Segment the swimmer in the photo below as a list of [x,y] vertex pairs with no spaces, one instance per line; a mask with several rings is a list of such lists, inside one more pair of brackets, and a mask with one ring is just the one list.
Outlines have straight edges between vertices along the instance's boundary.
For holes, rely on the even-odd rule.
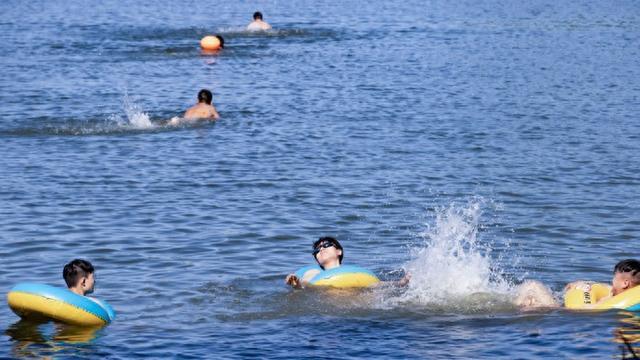
[[[519,286],[514,300],[514,304],[525,309],[536,308],[550,308],[559,306],[552,294],[550,289],[540,282],[532,280],[528,280]],[[640,261],[632,259],[627,259],[619,262],[614,267],[612,283],[610,295],[599,300],[596,304],[603,302],[632,288],[640,285]],[[575,281],[566,285],[564,289],[565,292],[572,289],[579,288],[584,288],[590,286],[594,282],[584,281]]]
[[[216,109],[212,104],[212,93],[206,89],[202,89],[198,94],[198,104],[195,105],[187,110],[184,115],[184,120],[192,120],[207,119],[212,120],[219,119],[220,117]],[[173,117],[168,123],[168,125],[178,125],[181,123],[181,119],[177,117]]]
[[263,16],[261,12],[258,11],[253,14],[253,22],[252,22],[247,26],[247,30],[250,31],[264,31],[272,29],[271,25],[264,21],[263,20]]
[[222,49],[224,48],[224,44],[225,42],[223,37],[219,35],[215,35],[215,36],[218,40],[220,44],[220,48]]
[[95,283],[94,268],[90,262],[80,259],[75,259],[64,266],[63,271],[63,277],[69,290],[74,293],[83,296],[90,294],[94,291]]
[[516,288],[516,295],[513,301],[514,304],[524,310],[527,310],[539,308],[555,308],[560,306],[554,297],[552,291],[541,282],[534,280],[526,280]]
[[198,94],[198,104],[195,105],[187,110],[184,115],[184,119],[219,119],[219,115],[215,108],[212,104],[212,93],[206,89],[202,89]]
[[[609,296],[600,299],[596,304],[605,301],[630,289],[640,285],[640,261],[633,259],[626,259],[617,263],[614,268],[611,288]],[[575,281],[565,286],[565,292],[571,289],[579,288],[583,288],[592,284],[594,282],[586,281]]]
[[[336,238],[330,237],[322,237],[313,243],[313,255],[322,270],[330,270],[341,266],[343,257],[343,248]],[[285,280],[285,283],[295,288],[302,288],[308,285],[313,278],[321,272],[319,269],[310,269],[303,274],[302,278],[298,278],[295,274],[288,274]],[[383,282],[387,284],[390,283],[397,286],[406,286],[410,279],[410,275],[408,274],[399,281]]]

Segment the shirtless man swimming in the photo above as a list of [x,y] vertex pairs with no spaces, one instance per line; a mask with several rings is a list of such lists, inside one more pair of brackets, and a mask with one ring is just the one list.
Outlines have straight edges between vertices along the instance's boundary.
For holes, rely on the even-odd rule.
[[206,89],[201,89],[198,94],[198,103],[190,108],[186,111],[183,118],[174,117],[166,124],[170,126],[175,126],[196,120],[204,119],[205,120],[215,120],[221,118],[212,103],[212,93]]
[[250,23],[247,27],[248,32],[249,31],[263,31],[272,29],[271,25],[264,21],[263,22],[263,17],[262,13],[258,11],[253,14],[253,17],[254,21]]
[[184,118],[189,120],[198,119],[219,119],[219,115],[215,108],[212,104],[212,93],[206,89],[202,89],[198,94],[198,103],[192,107],[187,110],[184,115]]

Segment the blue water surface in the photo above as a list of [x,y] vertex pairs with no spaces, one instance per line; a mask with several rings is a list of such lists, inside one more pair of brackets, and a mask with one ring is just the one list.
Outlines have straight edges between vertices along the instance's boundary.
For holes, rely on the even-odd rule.
[[[579,278],[607,282],[616,261],[639,256],[640,215],[640,7],[636,1],[584,2],[413,1],[273,1],[212,3],[191,1],[126,2],[121,0],[32,2],[8,0],[0,3],[0,273],[0,288],[5,294],[16,283],[28,281],[63,286],[62,266],[75,257],[89,259],[96,268],[96,296],[109,302],[119,314],[114,323],[98,331],[23,323],[5,306],[0,306],[0,358],[344,358],[629,358],[640,329],[638,316],[624,312],[574,313],[561,310],[521,312],[492,290],[500,281],[514,287],[526,277],[541,280],[559,296],[565,283]],[[285,275],[313,262],[310,244],[324,234],[338,237],[345,249],[344,262],[368,268],[384,279],[395,280],[425,249],[457,239],[443,260],[485,259],[489,264],[488,285],[443,302],[444,287],[458,288],[481,269],[475,265],[431,268],[413,274],[414,285],[427,276],[438,290],[407,297],[402,288],[360,292],[292,291],[283,284]],[[221,120],[168,127],[167,122],[194,103],[199,89],[211,88]],[[226,48],[215,56],[200,53],[198,39],[214,32],[226,38]],[[275,29],[264,34],[243,31],[257,9]],[[460,237],[446,235],[467,225],[473,230]]]

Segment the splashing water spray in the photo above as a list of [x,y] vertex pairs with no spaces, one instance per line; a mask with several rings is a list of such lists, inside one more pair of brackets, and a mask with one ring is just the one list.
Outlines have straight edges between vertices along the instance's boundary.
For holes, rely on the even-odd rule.
[[142,109],[138,104],[134,103],[127,93],[125,93],[124,100],[124,109],[127,116],[128,122],[126,125],[136,129],[146,129],[153,128],[154,124],[150,120],[149,115],[142,110]]
[[481,213],[481,201],[474,201],[463,207],[450,206],[436,211],[435,224],[419,235],[424,242],[412,251],[412,260],[405,264],[405,269],[412,277],[407,290],[396,298],[389,300],[397,305],[413,305],[449,309],[475,310],[502,307],[508,303],[513,286],[502,277],[498,267],[492,263],[490,246],[481,244],[478,239],[478,226]]

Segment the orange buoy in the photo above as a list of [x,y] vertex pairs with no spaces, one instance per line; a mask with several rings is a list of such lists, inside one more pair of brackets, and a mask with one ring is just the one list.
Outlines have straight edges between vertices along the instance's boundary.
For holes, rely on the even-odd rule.
[[200,44],[201,48],[204,50],[219,50],[222,46],[222,44],[219,37],[210,35],[201,39]]

